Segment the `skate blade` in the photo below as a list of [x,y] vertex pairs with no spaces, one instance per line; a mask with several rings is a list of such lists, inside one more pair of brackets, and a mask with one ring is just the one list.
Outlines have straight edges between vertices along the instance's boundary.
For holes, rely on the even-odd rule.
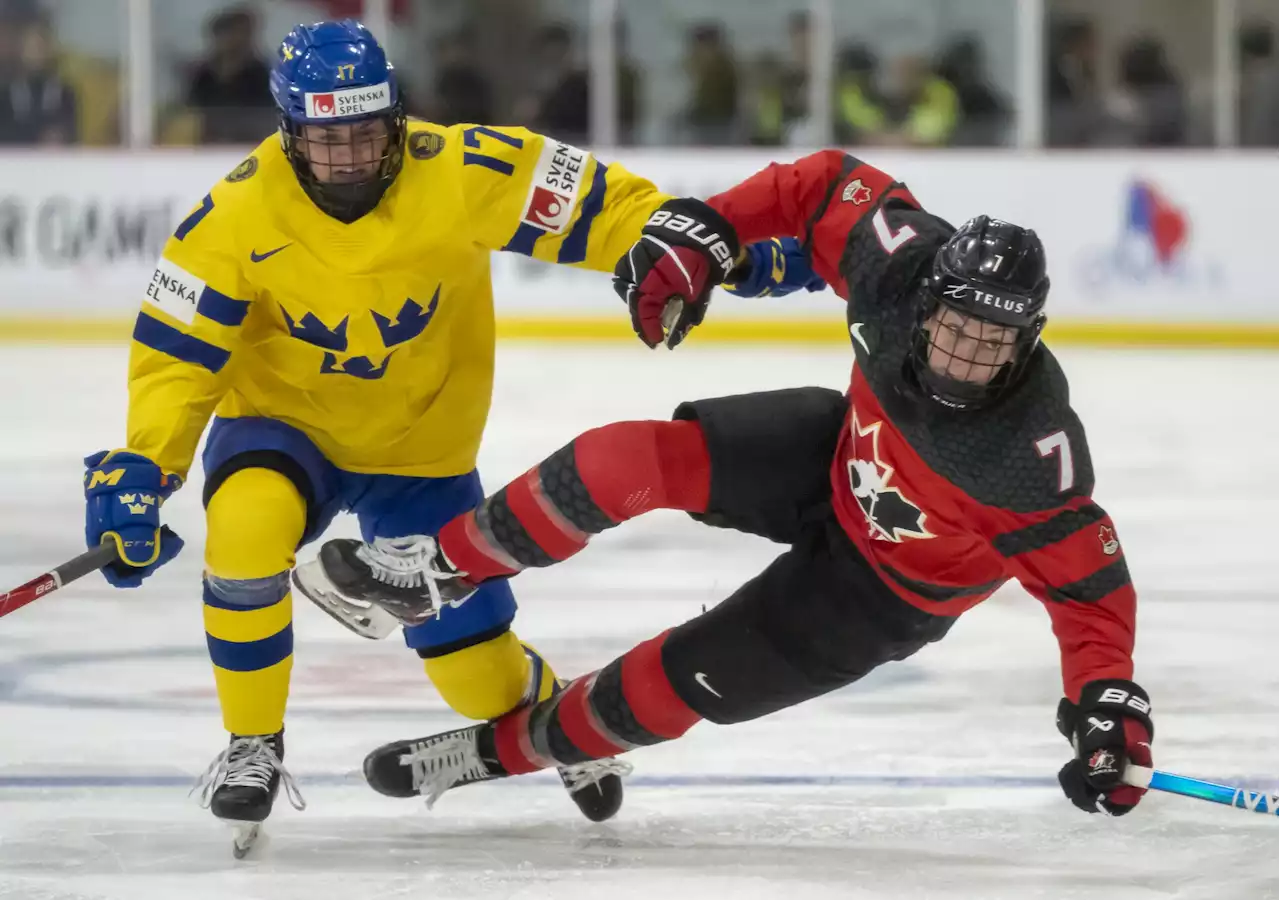
[[367,639],[376,640],[385,639],[401,625],[391,614],[377,606],[349,600],[338,593],[323,571],[321,562],[317,559],[297,566],[293,571],[291,579],[296,589],[314,604],[349,630]]
[[231,822],[231,826],[233,830],[233,855],[236,860],[243,860],[253,850],[262,843],[265,836],[260,822]]

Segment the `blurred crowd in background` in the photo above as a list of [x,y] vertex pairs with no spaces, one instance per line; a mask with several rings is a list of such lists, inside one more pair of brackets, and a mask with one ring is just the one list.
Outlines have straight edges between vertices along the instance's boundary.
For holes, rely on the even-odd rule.
[[[683,145],[813,145],[815,116],[827,116],[830,133],[840,145],[987,146],[1012,144],[1016,109],[1015,0],[834,0],[835,34],[817,42],[806,0],[619,0],[612,29],[615,47],[616,133],[620,144]],[[1214,0],[1045,0],[1043,143],[1053,147],[1206,146],[1214,143]],[[525,125],[575,143],[590,143],[589,0],[393,0],[391,32],[382,38],[399,70],[409,113],[443,124],[474,122]],[[362,13],[362,0],[260,0],[254,3],[186,0],[153,3],[154,142],[162,145],[256,144],[276,126],[267,76],[278,41],[293,22]],[[127,46],[126,0],[0,0],[0,145],[121,144]],[[1235,0],[1234,142],[1241,146],[1277,147],[1277,12],[1275,0]],[[812,110],[811,61],[819,43],[833,53],[830,102]]]

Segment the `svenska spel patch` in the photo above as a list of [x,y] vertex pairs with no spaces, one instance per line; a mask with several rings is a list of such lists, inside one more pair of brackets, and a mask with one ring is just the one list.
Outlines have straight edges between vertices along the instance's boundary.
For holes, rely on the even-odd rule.
[[390,108],[391,104],[391,91],[387,82],[375,85],[343,89],[330,92],[318,93],[306,92],[305,97],[306,114],[308,118],[316,119],[349,117],[373,113]]
[[567,144],[548,139],[543,144],[527,197],[521,221],[553,234],[563,234],[567,229],[580,192],[590,156],[589,152]]
[[155,306],[168,315],[188,325],[194,322],[198,302],[206,286],[205,282],[168,259],[161,257],[145,293],[145,301]]

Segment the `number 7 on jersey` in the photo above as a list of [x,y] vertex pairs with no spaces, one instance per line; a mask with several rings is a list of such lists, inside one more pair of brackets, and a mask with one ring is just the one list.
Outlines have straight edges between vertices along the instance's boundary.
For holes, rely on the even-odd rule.
[[878,239],[881,245],[887,254],[893,254],[896,250],[916,236],[917,232],[909,225],[904,225],[896,232],[891,231],[886,219],[883,208],[876,211],[872,217],[872,224]]
[[1042,458],[1048,458],[1057,452],[1059,465],[1059,493],[1064,493],[1070,490],[1074,483],[1074,467],[1072,453],[1069,441],[1065,431],[1059,430],[1048,435],[1036,441],[1035,446],[1037,451]]

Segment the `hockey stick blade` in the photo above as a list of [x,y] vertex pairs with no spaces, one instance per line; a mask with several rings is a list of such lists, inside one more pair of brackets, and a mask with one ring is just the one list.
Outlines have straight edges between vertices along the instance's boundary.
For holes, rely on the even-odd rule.
[[72,582],[117,560],[119,556],[114,542],[110,541],[93,548],[48,572],[28,582],[0,595],[0,617],[7,615]]
[[1256,792],[1240,787],[1224,785],[1130,764],[1125,771],[1122,781],[1131,786],[1144,788],[1196,798],[1268,815],[1280,815],[1280,796],[1263,792]]

